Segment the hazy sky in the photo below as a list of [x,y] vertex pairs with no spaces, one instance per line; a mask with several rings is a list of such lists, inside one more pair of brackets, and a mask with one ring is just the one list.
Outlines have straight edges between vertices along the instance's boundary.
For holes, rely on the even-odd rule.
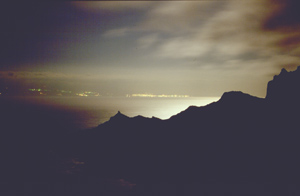
[[108,93],[118,95],[137,93],[170,94],[187,94],[191,96],[221,96],[224,91],[239,90],[256,96],[265,97],[267,82],[284,67],[293,70],[300,62],[300,5],[298,0],[248,0],[242,1],[232,0],[218,0],[216,1],[129,1],[65,2],[31,3],[25,2],[1,3],[1,20],[0,45],[1,49],[0,68],[0,88],[40,88],[96,91],[104,94]]

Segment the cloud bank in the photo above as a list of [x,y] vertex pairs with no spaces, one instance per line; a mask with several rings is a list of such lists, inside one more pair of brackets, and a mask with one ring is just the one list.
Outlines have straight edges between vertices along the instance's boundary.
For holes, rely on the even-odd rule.
[[[6,57],[1,66],[4,67],[0,75],[1,80],[9,81],[20,79],[40,82],[45,80],[60,81],[77,84],[81,81],[82,85],[97,88],[101,86],[111,90],[121,89],[125,93],[148,92],[158,94],[162,93],[218,96],[225,91],[232,90],[240,90],[258,96],[264,97],[267,83],[274,74],[278,74],[283,66],[292,71],[300,62],[300,15],[298,10],[299,4],[296,0],[254,0],[248,1],[222,0],[220,1],[132,1],[68,2],[53,4],[51,9],[42,3],[42,9],[24,9],[19,16],[29,14],[22,20],[14,20],[20,32],[27,26],[28,35],[18,34],[5,40],[4,45],[12,45],[3,50]],[[9,36],[14,29],[8,29],[5,35]],[[6,16],[11,16],[19,12],[20,8],[15,12]],[[16,27],[14,24],[6,24],[7,27]],[[9,66],[17,64],[14,70]],[[24,73],[20,70],[33,70]],[[17,42],[15,38],[19,38],[22,42]],[[25,68],[17,71],[21,66]],[[11,72],[4,73],[4,69]]]
[[[299,26],[300,20],[299,13],[296,8],[299,3],[294,0],[284,1],[263,0],[261,1],[196,1],[158,2],[144,10],[145,14],[144,18],[134,26],[110,30],[106,33],[112,36],[126,36],[126,34],[142,33],[137,40],[136,44],[141,48],[146,48],[153,47],[153,55],[165,58],[183,59],[192,58],[197,58],[198,66],[213,65],[226,67],[233,62],[239,62],[249,66],[249,61],[252,64],[259,64],[272,67],[285,66],[295,67],[300,61],[298,57],[300,53],[299,45],[300,39]],[[209,60],[204,57],[209,56],[213,57]],[[223,65],[215,64],[222,61]]]

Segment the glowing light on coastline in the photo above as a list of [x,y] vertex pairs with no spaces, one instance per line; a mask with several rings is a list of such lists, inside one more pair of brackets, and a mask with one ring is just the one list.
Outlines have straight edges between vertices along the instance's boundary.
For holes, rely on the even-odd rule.
[[78,93],[75,95],[83,97],[87,97],[89,95],[82,93]]
[[85,91],[85,92],[80,93],[76,93],[77,96],[85,97],[92,96],[100,96],[100,94],[96,92]]
[[[88,91],[82,91],[76,92],[68,90],[52,90],[46,89],[32,88],[27,90],[30,92],[34,93],[36,93],[32,95],[45,95],[64,96],[72,96],[89,97],[93,96],[95,97],[102,96],[100,97],[104,96],[98,92]],[[187,95],[169,94],[161,94],[141,93],[137,93],[135,94],[126,94],[126,97],[135,97],[154,98],[188,98],[191,96]],[[109,95],[106,95],[106,96],[110,96]],[[111,96],[113,96],[114,95],[110,95]]]
[[132,95],[127,94],[126,97],[143,97],[158,98],[187,98],[191,96],[188,95],[170,95],[162,94],[158,95],[152,94],[130,94]]
[[27,89],[30,91],[38,91],[39,92],[43,90],[39,89]]

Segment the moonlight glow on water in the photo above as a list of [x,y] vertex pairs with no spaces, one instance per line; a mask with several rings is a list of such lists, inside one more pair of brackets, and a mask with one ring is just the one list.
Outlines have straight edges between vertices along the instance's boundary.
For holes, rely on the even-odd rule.
[[[46,120],[50,123],[56,123],[60,126],[64,125],[69,128],[83,129],[95,127],[107,121],[119,111],[128,116],[133,117],[139,115],[146,117],[150,117],[154,116],[161,119],[167,119],[192,105],[197,106],[203,106],[218,100],[218,97],[199,97],[177,98],[165,98],[119,97],[17,97],[6,99],[2,97],[2,103],[9,102],[9,105],[13,105],[17,103],[21,105],[27,105],[25,110],[32,111],[31,107],[43,111],[48,114]],[[33,115],[31,111],[28,115]]]

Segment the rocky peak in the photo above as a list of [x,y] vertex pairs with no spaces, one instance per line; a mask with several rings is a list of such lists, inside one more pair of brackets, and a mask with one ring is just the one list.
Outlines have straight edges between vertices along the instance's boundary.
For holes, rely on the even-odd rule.
[[123,120],[130,118],[129,117],[123,114],[119,111],[118,112],[115,116],[114,116],[110,118],[110,121]]
[[231,91],[229,92],[225,92],[222,96],[220,100],[221,103],[224,103],[232,105],[233,104],[246,104],[253,101],[254,100],[259,99],[259,98],[252,96],[248,94],[244,93],[240,91]]
[[226,92],[222,95],[221,100],[226,101],[226,100],[239,99],[242,97],[250,96],[249,95],[244,93],[240,91],[229,91],[231,92]]
[[283,69],[281,71],[279,75],[274,76],[273,80],[268,83],[266,99],[270,102],[289,104],[293,104],[297,103],[300,98],[300,88],[299,90],[300,82],[300,69],[298,66],[297,70],[289,72],[287,70]]

